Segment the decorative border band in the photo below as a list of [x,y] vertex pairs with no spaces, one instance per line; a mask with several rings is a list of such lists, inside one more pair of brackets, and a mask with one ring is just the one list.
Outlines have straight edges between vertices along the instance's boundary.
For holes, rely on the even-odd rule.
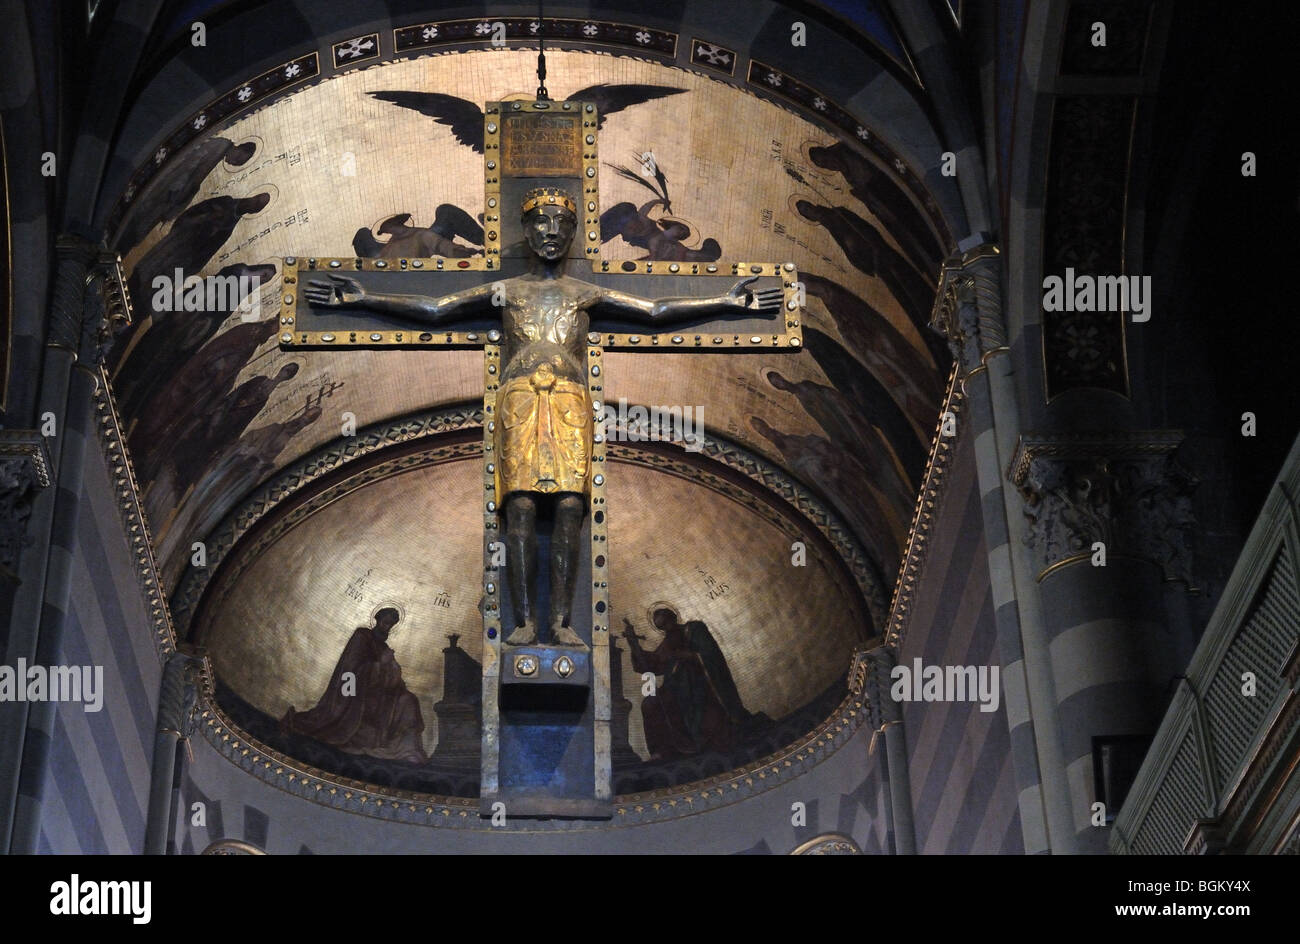
[[177,638],[168,602],[162,590],[145,513],[140,503],[137,482],[126,448],[106,371],[101,366],[94,396],[94,402],[101,445],[114,480],[119,515],[136,564],[138,578],[152,625],[153,635],[160,661],[164,662],[176,649]]
[[[807,772],[844,745],[868,717],[861,696],[849,695],[828,720],[790,746],[767,757],[724,774],[685,785],[614,797],[614,818],[609,824],[590,824],[579,821],[515,820],[495,829],[513,831],[595,830],[647,824],[714,809],[763,793]],[[251,740],[238,730],[215,702],[208,699],[200,712],[200,727],[206,740],[224,757],[244,771],[289,794],[339,810],[407,824],[460,828],[483,828],[477,798],[450,798],[374,786],[324,773]]]
[[958,383],[959,365],[955,362],[949,376],[944,404],[933,440],[906,547],[893,593],[885,638],[887,644],[899,649],[910,618],[913,599],[929,548],[929,539],[933,531],[934,515],[946,483],[947,472],[965,423],[956,422],[956,436],[943,435],[946,414],[951,413],[955,419],[960,416],[965,398]]

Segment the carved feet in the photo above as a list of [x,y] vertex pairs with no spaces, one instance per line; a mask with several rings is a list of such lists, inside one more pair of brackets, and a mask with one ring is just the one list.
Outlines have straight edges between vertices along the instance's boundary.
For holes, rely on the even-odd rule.
[[537,642],[537,635],[535,621],[529,620],[517,627],[506,639],[506,644],[519,646],[532,645]]
[[[561,623],[552,627],[551,632],[551,645],[577,648],[585,650],[589,648],[574,630]],[[535,622],[530,619],[515,629],[505,640],[508,645],[517,646],[537,645],[538,638]]]
[[574,630],[561,624],[552,627],[552,634],[553,645],[572,647],[583,649],[587,649],[587,646]]

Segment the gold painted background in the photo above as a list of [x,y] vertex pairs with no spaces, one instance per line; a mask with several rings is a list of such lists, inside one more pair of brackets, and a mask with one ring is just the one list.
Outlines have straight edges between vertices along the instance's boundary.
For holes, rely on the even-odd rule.
[[[812,293],[804,322],[851,350],[847,371],[870,371],[905,418],[903,435],[928,442],[939,400],[939,372],[914,323],[881,279],[862,274],[829,232],[793,209],[797,198],[850,208],[897,250],[899,244],[867,206],[850,194],[844,176],[812,165],[806,150],[835,143],[831,136],[792,114],[718,81],[630,58],[574,52],[548,53],[550,93],[560,99],[595,83],[647,83],[684,88],[686,93],[636,105],[610,116],[600,134],[602,210],[624,200],[642,206],[652,194],[604,165],[610,161],[637,169],[642,153],[652,151],[667,180],[673,216],[691,225],[688,247],[712,238],[721,245],[721,260],[784,260],[840,284],[891,325],[890,345],[865,330],[849,338]],[[465,52],[378,65],[311,86],[212,133],[234,144],[256,143],[255,156],[240,168],[219,162],[203,181],[190,205],[218,196],[267,196],[265,208],[242,217],[201,271],[207,276],[232,263],[274,264],[284,255],[353,255],[353,234],[402,212],[411,214],[411,226],[427,227],[441,204],[452,204],[475,216],[482,212],[482,158],[427,116],[365,94],[382,90],[438,91],[474,102],[532,95],[536,57],[524,50]],[[608,362],[608,400],[702,406],[707,425],[788,469],[826,495],[864,541],[887,579],[892,579],[915,499],[896,453],[898,434],[857,405],[855,447],[848,451],[843,434],[854,406],[841,400],[814,356],[801,355],[664,354],[611,353]],[[173,587],[189,560],[191,543],[204,537],[254,482],[339,435],[347,412],[360,427],[424,408],[479,399],[482,364],[478,352],[280,352],[272,338],[259,346],[236,380],[275,376],[287,363],[297,364],[297,374],[274,388],[262,409],[215,452],[196,481],[144,480],[145,500],[167,584]],[[135,298],[140,325],[122,342],[115,386],[145,376],[153,366],[135,350],[147,338],[149,298]],[[129,271],[170,231],[172,224],[164,221],[124,257]],[[616,239],[603,247],[607,258],[643,258],[644,251]],[[131,440],[136,456],[179,448],[174,441]],[[262,291],[263,313],[273,316],[279,292],[278,275]],[[811,381],[799,394],[778,388],[766,378],[770,368],[792,383]],[[160,407],[152,400],[124,418],[129,430]],[[275,423],[311,419],[287,438],[271,436]],[[401,499],[408,509],[422,506],[418,491]],[[912,367],[890,358],[905,348]],[[330,631],[350,632],[351,617]],[[302,412],[315,397],[319,415]],[[200,395],[195,410],[215,408]],[[223,330],[240,325],[233,315]]]
[[[219,678],[239,696],[274,719],[290,707],[309,709],[321,696],[349,636],[381,606],[396,604],[406,613],[389,638],[408,688],[418,697],[425,725],[424,744],[431,754],[438,736],[434,704],[442,698],[443,649],[452,633],[461,635],[457,645],[482,664],[480,465],[475,459],[410,470],[354,491],[315,512],[266,549],[228,585],[210,590],[218,600],[201,632]],[[862,641],[865,619],[839,569],[821,556],[820,545],[791,525],[780,528],[705,486],[642,466],[614,461],[608,477],[611,602],[616,627],[628,616],[653,650],[662,637],[649,623],[648,608],[660,601],[672,603],[683,620],[704,620],[723,652],[746,708],[777,720],[810,702],[846,671],[850,652]],[[641,684],[622,641],[624,694],[634,704],[628,741],[643,760],[648,756],[640,718]],[[791,542],[801,539],[808,543],[807,567],[791,567]]]

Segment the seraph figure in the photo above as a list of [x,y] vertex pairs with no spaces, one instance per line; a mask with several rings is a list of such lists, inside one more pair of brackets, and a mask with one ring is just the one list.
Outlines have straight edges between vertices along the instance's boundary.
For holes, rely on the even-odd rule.
[[[706,238],[699,249],[691,249],[684,242],[691,237],[692,229],[686,222],[671,216],[671,206],[665,173],[657,163],[653,163],[653,185],[647,177],[621,165],[609,165],[621,176],[634,181],[650,190],[656,197],[638,208],[630,202],[620,202],[601,214],[600,223],[603,243],[620,236],[630,245],[646,250],[643,259],[660,261],[711,262],[721,257],[721,247],[714,238]],[[654,215],[657,208],[662,208],[662,215]]]
[[[464,210],[452,204],[441,204],[436,208],[434,223],[424,228],[410,225],[411,213],[401,213],[388,218],[379,226],[379,233],[389,237],[388,242],[380,242],[368,227],[359,228],[353,238],[353,247],[358,256],[364,258],[426,258],[432,256],[463,258],[481,254],[484,238],[482,226]],[[456,236],[480,248],[474,249],[455,242]]]

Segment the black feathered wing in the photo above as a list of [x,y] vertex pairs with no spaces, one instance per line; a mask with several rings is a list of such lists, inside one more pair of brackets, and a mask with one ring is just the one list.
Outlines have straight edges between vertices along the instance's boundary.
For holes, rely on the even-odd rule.
[[459,143],[470,146],[477,153],[483,153],[484,116],[480,106],[461,98],[441,93],[397,90],[368,92],[374,98],[420,112],[440,124],[450,127],[453,135]]
[[476,246],[484,246],[484,232],[482,226],[464,210],[452,204],[441,204],[436,209],[434,222],[430,228],[436,233],[444,238],[451,239],[457,236]]
[[685,92],[684,88],[645,84],[619,84],[613,85],[601,83],[583,89],[570,96],[570,100],[591,102],[596,105],[598,117],[598,130],[603,127],[606,117],[631,106]]

